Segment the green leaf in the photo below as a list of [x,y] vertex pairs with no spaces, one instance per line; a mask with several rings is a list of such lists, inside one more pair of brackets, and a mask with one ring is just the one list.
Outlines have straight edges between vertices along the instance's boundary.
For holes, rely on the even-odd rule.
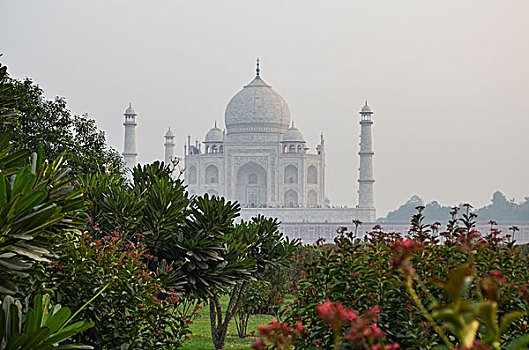
[[506,350],[526,350],[529,346],[529,334],[524,334],[514,339],[505,349]]
[[20,313],[21,313],[18,307],[15,303],[9,303],[8,306],[8,310],[9,310],[8,314],[9,316],[8,320],[9,324],[9,338],[13,337],[17,334],[21,332],[21,324]]
[[4,310],[2,309],[0,309],[0,344],[2,344],[5,337],[6,327],[6,315]]
[[24,349],[32,349],[48,340],[49,336],[51,333],[48,327],[40,327],[36,332],[32,333],[31,338],[27,339],[30,340],[24,344]]
[[5,349],[8,350],[18,350],[28,339],[27,335],[26,335],[22,333],[18,333],[12,337],[11,338],[7,344]]
[[2,277],[0,277],[0,294],[8,295],[12,295],[16,293],[17,289],[16,285],[11,282],[8,280],[7,280]]
[[79,321],[62,329],[55,334],[49,338],[48,342],[53,343],[58,343],[67,339],[74,335],[82,332],[94,326],[94,323],[90,322]]
[[26,263],[13,259],[0,259],[0,265],[1,265],[9,269],[11,269],[17,271],[23,271],[28,269],[31,268],[32,264],[30,263]]
[[48,318],[45,323],[45,326],[49,328],[51,332],[51,333],[55,333],[64,323],[70,316],[71,312],[69,308],[60,308],[60,309]]
[[503,335],[509,328],[512,324],[514,322],[518,320],[523,317],[526,313],[525,312],[521,312],[515,311],[504,315],[501,319],[500,323],[500,327],[499,331],[500,335]]

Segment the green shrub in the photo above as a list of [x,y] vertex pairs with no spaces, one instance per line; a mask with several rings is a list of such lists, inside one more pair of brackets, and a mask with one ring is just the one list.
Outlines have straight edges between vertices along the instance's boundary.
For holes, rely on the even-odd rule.
[[[354,238],[354,234],[341,229],[333,244],[321,244],[315,248],[312,256],[302,257],[300,276],[294,294],[296,298],[289,310],[288,322],[301,321],[308,330],[296,340],[298,346],[305,348],[314,348],[316,342],[329,347],[333,344],[333,333],[322,326],[314,308],[326,300],[341,303],[362,313],[378,305],[381,309],[377,324],[387,335],[389,343],[400,343],[402,348],[427,348],[443,342],[421,312],[406,288],[403,277],[392,269],[391,263],[393,256],[392,244],[402,238],[401,234],[386,233],[376,226],[366,243]],[[476,301],[480,299],[478,284],[482,277],[499,270],[507,281],[498,287],[501,298],[498,302],[498,317],[513,311],[526,312],[528,304],[523,297],[529,282],[526,272],[529,265],[529,257],[518,250],[509,238],[505,239],[493,228],[488,234],[480,235],[475,229],[475,216],[468,212],[456,219],[456,211],[445,232],[439,232],[438,225],[424,225],[420,207],[419,212],[413,219],[409,236],[422,244],[425,249],[412,253],[413,268],[425,286],[417,296],[431,313],[433,303],[448,304],[450,300],[435,281],[444,279],[450,271],[461,265],[468,264],[474,280],[468,296],[469,300]],[[513,324],[509,333],[504,335],[503,342],[507,343],[527,331],[527,319],[523,318]]]
[[124,240],[125,235],[115,232],[98,240],[93,236],[100,231],[95,225],[90,232],[81,235],[70,233],[66,238],[67,243],[63,247],[63,256],[47,265],[46,270],[47,278],[42,281],[42,286],[56,291],[56,299],[62,304],[74,308],[84,303],[92,296],[94,291],[109,283],[109,287],[103,292],[97,303],[90,304],[84,311],[83,316],[93,321],[95,326],[79,338],[84,342],[100,347],[112,349],[129,346],[133,348],[174,348],[180,345],[188,331],[188,319],[192,317],[194,311],[178,295],[163,287],[163,282],[156,272],[148,270],[145,261],[153,257],[146,252],[146,246],[141,240],[141,234],[137,234],[135,241]]

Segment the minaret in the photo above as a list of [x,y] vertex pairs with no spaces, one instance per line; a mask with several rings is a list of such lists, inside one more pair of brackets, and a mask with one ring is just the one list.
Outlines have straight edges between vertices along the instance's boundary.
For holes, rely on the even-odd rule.
[[325,170],[326,166],[325,161],[325,142],[323,132],[321,132],[320,137],[320,144],[317,148],[317,152],[320,156],[320,160],[321,164],[320,169],[321,169],[320,174],[320,203],[321,208],[325,208]]
[[165,164],[167,165],[171,164],[172,160],[174,157],[174,150],[175,146],[174,139],[175,137],[173,133],[169,127],[164,137],[165,137],[165,144],[164,142],[165,150]]
[[374,154],[372,144],[372,135],[371,128],[373,123],[372,118],[373,112],[366,102],[359,113],[361,116],[360,126],[361,124],[360,146],[360,150],[358,154],[360,155],[359,181],[359,201],[358,208],[363,208],[374,209],[374,187],[373,164],[373,156]]
[[132,107],[131,103],[129,103],[129,106],[124,113],[125,119],[124,125],[125,129],[124,138],[124,149],[122,154],[123,156],[126,168],[131,169],[137,164],[136,141],[136,137],[135,128],[137,125],[135,119],[137,115]]

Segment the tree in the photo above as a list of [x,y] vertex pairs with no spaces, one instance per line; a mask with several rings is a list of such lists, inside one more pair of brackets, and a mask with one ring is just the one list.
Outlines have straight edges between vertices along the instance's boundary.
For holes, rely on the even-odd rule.
[[[223,349],[229,323],[236,313],[245,290],[249,282],[261,278],[269,269],[286,264],[298,245],[297,241],[290,241],[281,234],[278,229],[279,224],[276,219],[269,219],[259,216],[250,221],[234,224],[234,220],[239,214],[239,205],[215,196],[209,198],[207,194],[203,197],[198,197],[191,205],[189,217],[174,237],[173,244],[168,245],[167,255],[174,269],[170,275],[174,287],[182,290],[187,294],[208,302],[210,307],[210,320],[213,343],[216,349]],[[220,301],[221,296],[226,294],[230,297],[227,308],[223,312]]]
[[[271,270],[280,267],[284,267],[288,263],[292,261],[293,254],[299,244],[297,240],[290,241],[279,232],[279,223],[277,219],[267,218],[259,215],[248,222],[242,222],[236,225],[234,237],[225,237],[226,240],[237,241],[247,248],[245,252],[238,258],[248,260],[253,263],[251,271],[251,276],[253,280],[260,280]],[[220,296],[223,292],[217,292],[214,296],[209,298],[210,310],[210,319],[213,343],[216,349],[223,349],[229,323],[236,313],[239,307],[245,291],[250,281],[249,279],[238,278],[229,293],[229,302],[224,314],[224,321],[222,317],[222,310],[220,302]]]
[[[204,301],[210,304],[212,339],[217,349],[223,348],[229,322],[235,314],[247,284],[257,279],[274,267],[285,264],[297,246],[297,241],[289,241],[279,233],[277,220],[258,217],[249,222],[234,223],[240,212],[239,204],[227,201],[223,198],[204,196],[188,200],[182,180],[170,177],[171,169],[163,163],[157,162],[149,165],[134,167],[132,182],[128,183],[118,176],[109,174],[94,174],[85,176],[81,183],[87,190],[87,199],[91,204],[88,213],[91,220],[90,225],[96,228],[94,234],[101,239],[115,231],[122,233],[122,238],[131,242],[138,240],[147,246],[149,256],[149,269],[160,274],[162,289],[176,293],[189,304]],[[230,299],[227,310],[221,310],[220,297],[227,294]]]
[[9,87],[6,92],[7,98],[14,102],[9,105],[9,111],[15,110],[18,112],[0,124],[0,133],[9,132],[13,135],[13,142],[17,149],[28,149],[34,151],[42,147],[49,159],[54,159],[64,152],[68,165],[72,170],[74,175],[110,171],[119,173],[124,169],[120,154],[106,145],[104,132],[98,129],[94,120],[90,119],[86,114],[82,116],[72,116],[65,99],[57,96],[54,100],[47,100],[44,95],[43,90],[30,79],[20,80],[9,77],[4,66],[0,75],[0,90]]

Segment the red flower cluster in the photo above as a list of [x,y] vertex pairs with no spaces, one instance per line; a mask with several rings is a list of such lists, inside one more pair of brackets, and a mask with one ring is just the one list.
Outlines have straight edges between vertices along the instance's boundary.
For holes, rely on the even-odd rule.
[[400,269],[405,275],[409,275],[413,274],[414,270],[409,263],[414,252],[418,252],[424,250],[424,246],[418,241],[413,239],[409,239],[405,240],[399,239],[392,244],[391,249],[393,253],[391,261],[391,266],[395,269]]
[[316,307],[320,318],[324,321],[328,323],[335,333],[335,337],[341,337],[342,326],[350,326],[344,338],[354,345],[358,345],[363,349],[377,349],[381,350],[398,349],[398,344],[385,345],[383,342],[386,335],[375,323],[381,310],[379,306],[376,306],[362,315],[358,315],[354,310],[350,309],[344,308],[342,304],[338,302],[334,303],[327,301]]
[[[275,347],[279,349],[283,349],[287,346],[293,343],[293,341],[305,330],[300,322],[298,322],[295,327],[289,326],[285,323],[281,323],[274,319],[272,322],[265,326],[260,325],[258,329],[260,334],[260,335],[270,341]],[[266,343],[263,339],[259,339],[251,345],[253,349],[262,350],[266,349]]]
[[320,318],[321,319],[329,324],[333,330],[339,330],[341,326],[350,322],[358,318],[358,314],[353,310],[344,308],[340,302],[336,302],[335,305],[328,300],[323,303],[323,304],[316,306],[316,309]]

